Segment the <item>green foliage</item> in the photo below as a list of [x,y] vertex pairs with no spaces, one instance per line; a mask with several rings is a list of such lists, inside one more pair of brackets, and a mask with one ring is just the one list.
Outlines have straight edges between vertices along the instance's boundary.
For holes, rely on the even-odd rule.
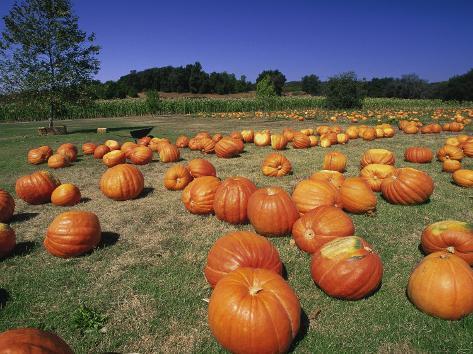
[[97,311],[82,305],[72,313],[72,324],[74,328],[78,330],[83,334],[90,332],[97,332],[101,330],[104,326],[106,321],[106,317]]
[[333,109],[346,109],[361,108],[363,104],[363,94],[361,86],[354,72],[347,72],[330,78],[327,83],[325,90],[326,98],[326,107]]
[[265,70],[258,75],[256,82],[257,84],[262,80],[268,77],[272,84],[273,84],[274,88],[275,91],[278,96],[281,96],[286,80],[286,77],[278,70]]
[[277,96],[277,94],[274,86],[269,76],[267,76],[259,81],[257,84],[256,89],[256,96],[259,98],[273,98]]
[[440,89],[440,97],[445,100],[469,101],[473,100],[473,69],[472,69],[464,75],[456,76],[448,80],[444,87]]
[[321,83],[319,77],[313,74],[312,75],[308,75],[303,77],[302,80],[302,90],[307,93],[314,96],[320,94],[321,88]]
[[160,102],[159,93],[155,90],[150,90],[146,92],[146,105],[150,113],[156,113],[160,111]]

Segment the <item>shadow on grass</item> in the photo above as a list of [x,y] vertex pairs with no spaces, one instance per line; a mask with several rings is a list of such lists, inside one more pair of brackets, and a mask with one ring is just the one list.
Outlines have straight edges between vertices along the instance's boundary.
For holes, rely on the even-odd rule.
[[155,188],[149,187],[145,187],[138,197],[137,199],[145,198],[146,197],[150,194],[155,190]]
[[38,247],[38,243],[31,241],[23,241],[25,242],[21,242],[17,243],[10,257],[20,256],[24,256],[29,254],[33,252],[36,247]]
[[0,288],[0,309],[2,309],[6,304],[8,300],[9,302],[10,297],[9,292],[7,290]]
[[308,332],[308,331],[310,324],[310,320],[305,311],[305,310],[301,308],[301,314],[299,331],[291,345],[289,349],[289,352],[294,352],[299,344],[304,338]]
[[12,223],[27,221],[39,215],[39,213],[17,213],[19,214],[14,214],[11,220]]
[[121,236],[117,233],[113,232],[102,232],[101,239],[100,244],[99,242],[98,248],[104,248],[115,245],[118,241],[120,237]]
[[[148,126],[131,126],[111,127],[107,127],[107,132],[116,132],[120,131],[129,132],[133,130],[143,129],[148,128],[150,128],[149,124]],[[81,133],[96,133],[97,131],[97,127],[93,128],[86,128],[72,129],[70,133],[68,134]],[[131,138],[131,135],[126,136]]]
[[87,203],[91,201],[91,198],[85,197],[83,198],[81,198],[80,203],[85,203],[83,204]]

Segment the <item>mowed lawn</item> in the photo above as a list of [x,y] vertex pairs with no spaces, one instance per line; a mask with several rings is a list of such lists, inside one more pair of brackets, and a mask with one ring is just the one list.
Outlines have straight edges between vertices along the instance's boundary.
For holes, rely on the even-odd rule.
[[[214,339],[207,324],[207,299],[212,293],[203,276],[207,253],[216,239],[228,232],[236,230],[252,230],[251,225],[234,226],[220,221],[213,216],[199,216],[188,213],[180,200],[181,192],[169,192],[162,186],[163,172],[173,164],[160,163],[157,155],[152,164],[140,167],[145,177],[145,193],[136,200],[118,202],[106,198],[98,188],[99,179],[106,168],[100,161],[81,155],[75,165],[53,172],[64,183],[74,183],[80,188],[84,201],[73,208],[61,208],[50,204],[31,206],[16,198],[14,191],[15,180],[21,175],[49,167],[27,165],[25,156],[30,148],[48,144],[55,150],[62,142],[73,142],[80,148],[85,141],[102,142],[106,139],[131,140],[128,132],[133,127],[156,126],[151,135],[173,139],[181,134],[192,135],[202,130],[225,133],[246,128],[280,130],[284,127],[307,128],[321,123],[314,121],[215,120],[184,116],[90,120],[66,122],[71,135],[39,137],[36,132],[37,123],[0,124],[0,187],[14,194],[17,205],[12,227],[16,230],[18,246],[13,256],[0,261],[0,320],[0,331],[18,327],[37,327],[57,332],[78,353],[131,352],[147,353],[168,352],[218,352],[223,350]],[[395,152],[397,167],[410,166],[428,172],[435,181],[435,190],[429,203],[417,206],[393,206],[379,196],[376,216],[352,215],[357,235],[365,238],[381,256],[384,264],[383,282],[378,292],[364,300],[352,302],[330,298],[315,286],[310,276],[310,257],[291,243],[291,237],[270,239],[279,251],[287,273],[287,280],[297,293],[304,311],[300,334],[292,347],[294,351],[303,353],[324,352],[471,352],[473,345],[473,315],[455,322],[436,319],[419,312],[406,298],[406,286],[411,269],[424,257],[419,249],[420,234],[426,225],[444,219],[473,220],[473,190],[452,185],[450,174],[441,172],[440,162],[419,165],[403,162],[403,150],[409,146],[426,146],[436,151],[450,134],[412,136],[399,133],[393,138],[366,142],[359,139],[342,146],[297,150],[290,148],[282,152],[293,164],[293,174],[279,179],[262,176],[260,166],[264,156],[274,150],[247,145],[242,156],[232,159],[221,159],[185,149],[181,149],[182,164],[196,157],[205,157],[214,164],[221,179],[238,175],[248,177],[260,187],[278,185],[291,192],[296,183],[321,168],[324,154],[335,149],[349,156],[347,176],[358,176],[360,156],[368,148],[386,148]],[[69,209],[88,210],[98,214],[104,234],[104,243],[91,254],[67,260],[53,257],[42,246],[47,227],[56,215]],[[96,127],[115,128],[106,135],[96,135]],[[473,169],[473,158],[463,160],[463,167]]]

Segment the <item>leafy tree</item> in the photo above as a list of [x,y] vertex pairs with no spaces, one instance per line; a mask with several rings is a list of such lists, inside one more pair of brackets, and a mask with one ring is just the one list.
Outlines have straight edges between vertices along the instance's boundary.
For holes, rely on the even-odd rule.
[[192,67],[190,73],[188,85],[189,87],[189,91],[193,93],[198,93],[200,90],[204,76],[204,72],[202,71],[202,67],[200,63],[196,62]]
[[266,98],[272,98],[277,96],[277,95],[273,82],[271,81],[271,77],[268,76],[263,78],[257,82],[256,89],[256,96],[261,99]]
[[302,90],[307,93],[314,96],[320,93],[321,85],[321,83],[319,77],[313,74],[302,77]]
[[99,63],[97,56],[100,48],[94,44],[94,34],[88,35],[78,27],[78,17],[74,15],[70,0],[19,0],[13,6],[9,14],[4,17],[5,27],[0,40],[0,90],[10,94],[16,94],[20,93],[43,97],[49,104],[51,112],[48,126],[53,127],[53,121],[60,110],[64,101],[78,101],[86,91],[85,86],[98,71]]
[[361,85],[358,81],[355,72],[348,72],[329,78],[325,89],[326,99],[326,106],[329,108],[340,108],[344,109],[355,108],[359,108],[362,106],[363,98],[363,91]]
[[281,96],[286,80],[286,77],[278,70],[265,70],[258,75],[256,82],[257,84],[262,80],[267,77],[268,77],[272,84],[277,95]]
[[160,109],[161,104],[159,94],[157,91],[153,90],[148,90],[150,91],[146,91],[146,103],[150,112],[155,113],[157,113]]
[[444,100],[472,101],[473,101],[473,68],[470,71],[463,75],[454,76],[447,81],[443,86],[439,88],[440,94],[439,96]]

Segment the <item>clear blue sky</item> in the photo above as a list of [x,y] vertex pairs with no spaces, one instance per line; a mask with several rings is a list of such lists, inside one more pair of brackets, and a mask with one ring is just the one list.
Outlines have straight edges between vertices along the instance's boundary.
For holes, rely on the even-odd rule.
[[[73,0],[75,10],[80,19],[82,29],[95,32],[102,49],[100,56],[101,70],[97,78],[101,80],[117,79],[131,70],[170,65],[176,66],[200,61],[206,71],[227,71],[238,75],[245,74],[252,82],[262,70],[272,68],[281,70],[289,80],[297,80],[307,73],[315,73],[323,79],[341,72],[354,70],[360,78],[395,76],[413,72],[430,81],[444,80],[455,74],[461,74],[473,67],[473,0],[456,0],[340,1],[290,0],[282,1],[250,0],[227,1],[223,0],[167,1],[145,0],[126,1],[122,0]],[[0,0],[0,17],[6,15],[15,0]]]

